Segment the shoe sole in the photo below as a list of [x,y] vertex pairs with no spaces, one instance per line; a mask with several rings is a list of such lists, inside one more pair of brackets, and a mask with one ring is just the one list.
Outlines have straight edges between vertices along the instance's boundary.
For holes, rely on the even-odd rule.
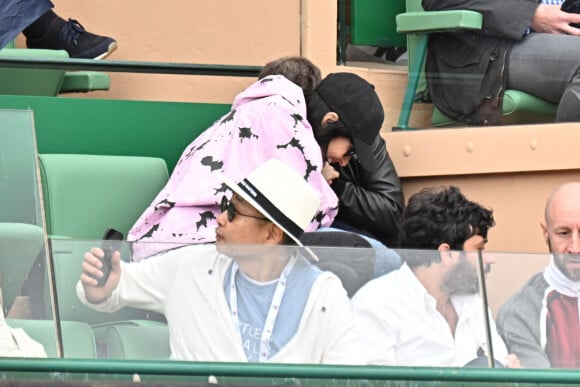
[[117,49],[117,42],[112,42],[108,47],[108,51],[94,58],[96,60],[100,60],[105,58],[108,56]]

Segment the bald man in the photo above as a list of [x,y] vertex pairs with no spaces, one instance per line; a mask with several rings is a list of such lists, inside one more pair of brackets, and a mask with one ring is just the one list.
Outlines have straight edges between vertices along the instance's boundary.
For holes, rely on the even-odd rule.
[[580,271],[580,182],[562,184],[548,198],[545,210],[545,221],[541,225],[545,239],[551,254],[550,264],[541,272],[535,275],[501,307],[497,317],[497,327],[510,351],[518,356],[523,367],[546,368],[580,368],[580,325],[579,321]]

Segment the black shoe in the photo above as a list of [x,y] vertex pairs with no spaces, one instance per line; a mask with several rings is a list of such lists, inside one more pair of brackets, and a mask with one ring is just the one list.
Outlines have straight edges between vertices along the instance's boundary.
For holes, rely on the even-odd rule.
[[53,49],[58,50],[66,50],[71,58],[96,59],[103,59],[111,53],[117,48],[117,42],[113,39],[109,37],[96,35],[86,31],[82,25],[77,21],[72,19],[65,21],[60,18],[56,18],[50,25],[45,34],[41,37],[37,39],[26,38],[27,48]]

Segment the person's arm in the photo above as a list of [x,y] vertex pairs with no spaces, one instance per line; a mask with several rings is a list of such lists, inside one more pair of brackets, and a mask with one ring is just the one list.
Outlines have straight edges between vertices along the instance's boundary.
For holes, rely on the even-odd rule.
[[361,345],[364,349],[364,354],[368,364],[373,365],[397,365],[395,352],[396,338],[397,333],[395,328],[389,325],[388,319],[381,315],[377,303],[373,302],[377,296],[374,292],[365,290],[364,286],[355,296],[352,300],[353,309],[355,321]]
[[352,174],[347,171],[333,181],[331,186],[339,197],[340,205],[338,219],[346,222],[355,227],[366,230],[382,241],[389,241],[390,247],[394,247],[398,244],[400,225],[404,204],[403,194],[401,184],[393,163],[387,152],[385,141],[379,135],[373,145],[373,152],[378,168],[373,172],[364,171],[353,159],[347,168],[352,168]]
[[422,0],[423,9],[430,11],[445,10],[470,10],[478,12],[483,15],[483,22],[482,33],[488,35],[516,40],[521,40],[530,25],[535,12],[538,7],[538,2],[534,0]]
[[[98,287],[97,282],[92,276],[99,276],[101,264],[99,258],[103,253],[100,248],[94,248],[85,254],[85,259],[82,265],[83,272],[77,286],[77,295],[84,304],[96,310],[104,312],[113,312],[125,306],[129,306],[163,313],[167,295],[172,284],[175,275],[179,269],[179,263],[185,250],[181,249],[173,250],[161,255],[155,256],[141,262],[128,264],[120,261],[119,251],[114,253],[111,261],[112,265],[111,272],[107,281],[102,287]],[[204,245],[197,245],[198,248],[203,249]]]
[[535,306],[525,300],[517,294],[511,298],[500,308],[496,321],[498,332],[503,339],[509,351],[517,356],[523,368],[551,368],[550,362],[540,342],[539,312],[540,304]]
[[580,14],[563,12],[558,5],[539,4],[531,20],[530,26],[533,31],[554,34],[566,34],[580,36],[580,29],[569,25],[572,23],[580,23]]
[[[491,335],[493,346],[494,358],[498,360],[507,368],[522,368],[518,357],[514,354],[509,354],[506,346],[503,340],[498,333],[496,325],[492,315],[491,310],[488,309],[488,316],[490,323]],[[489,356],[489,355],[486,350],[486,355]]]

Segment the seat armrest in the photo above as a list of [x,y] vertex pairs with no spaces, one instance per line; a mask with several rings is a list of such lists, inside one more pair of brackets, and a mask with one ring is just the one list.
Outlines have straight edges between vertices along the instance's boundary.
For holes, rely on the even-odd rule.
[[107,73],[91,71],[67,71],[64,75],[64,80],[58,93],[86,92],[100,90],[109,90],[110,86],[110,79]]
[[447,32],[464,29],[475,30],[481,30],[482,26],[483,18],[480,12],[464,10],[453,10],[449,11],[434,11],[410,12],[402,13],[396,16],[397,32],[402,33],[422,33]]

